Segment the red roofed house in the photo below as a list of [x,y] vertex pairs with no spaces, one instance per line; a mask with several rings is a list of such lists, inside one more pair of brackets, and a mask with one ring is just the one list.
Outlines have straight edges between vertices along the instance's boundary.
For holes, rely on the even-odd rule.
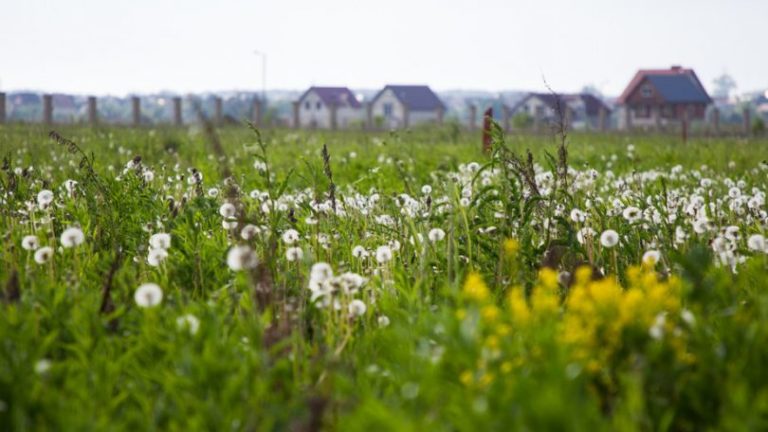
[[294,114],[294,121],[301,128],[319,128],[328,129],[345,128],[356,122],[362,123],[365,118],[365,111],[361,104],[347,87],[316,87],[312,86],[302,95],[296,103]]
[[673,65],[670,69],[646,70],[639,70],[617,101],[617,105],[621,106],[623,111],[619,121],[619,128],[624,129],[629,129],[633,127],[658,128],[671,124],[676,124],[687,119],[688,121],[704,119],[707,107],[712,101],[693,70]]

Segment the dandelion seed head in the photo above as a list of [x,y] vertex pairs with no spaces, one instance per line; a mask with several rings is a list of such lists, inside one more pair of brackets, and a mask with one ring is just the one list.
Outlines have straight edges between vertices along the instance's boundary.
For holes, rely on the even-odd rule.
[[609,229],[603,232],[600,237],[600,242],[602,246],[608,248],[612,248],[618,244],[619,240],[619,234],[614,230]]
[[45,246],[36,250],[34,255],[34,259],[36,263],[40,264],[44,264],[50,260],[54,253],[53,247]]
[[85,238],[83,232],[80,228],[76,227],[70,227],[63,231],[60,237],[60,242],[62,246],[66,248],[70,248],[75,247],[83,243]]
[[134,294],[134,300],[139,307],[146,308],[154,307],[160,304],[163,298],[163,292],[159,285],[152,283],[144,283],[138,287]]
[[258,259],[255,252],[249,246],[243,245],[237,245],[239,246],[234,246],[228,251],[227,258],[227,264],[230,269],[234,271],[238,271],[255,268],[258,264]]
[[39,240],[37,236],[33,235],[28,235],[22,238],[21,244],[22,248],[29,251],[35,250],[39,248]]

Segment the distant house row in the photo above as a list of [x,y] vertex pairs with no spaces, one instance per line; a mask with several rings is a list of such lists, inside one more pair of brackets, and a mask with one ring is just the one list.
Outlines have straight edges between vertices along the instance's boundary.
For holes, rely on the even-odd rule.
[[[692,69],[674,66],[667,69],[644,69],[637,72],[619,98],[610,104],[595,95],[584,93],[574,94],[530,93],[512,100],[501,97],[481,99],[448,99],[451,103],[451,120],[465,123],[472,130],[483,120],[477,114],[489,113],[507,129],[530,128],[537,130],[557,122],[564,122],[569,129],[591,130],[622,129],[661,129],[694,121],[710,120],[714,130],[718,130],[719,113],[696,74]],[[295,101],[292,96],[272,102],[271,106],[252,94],[228,98],[232,114],[224,114],[224,99],[219,95],[208,96],[207,102],[196,98],[192,104],[186,103],[188,118],[197,116],[190,107],[198,106],[205,109],[216,123],[221,123],[230,115],[232,124],[245,115],[257,125],[288,126],[311,129],[347,129],[352,128],[383,129],[405,128],[426,123],[442,123],[449,107],[428,85],[387,85],[365,100],[346,87],[310,87]],[[22,93],[13,95],[10,100],[15,119],[40,117],[44,123],[85,117],[90,124],[97,124],[101,115],[113,123],[119,108],[124,112],[126,104],[114,98],[101,98],[101,111],[94,96],[89,96],[84,107],[80,96]],[[164,117],[177,125],[184,124],[183,97],[170,95],[151,98],[130,97],[129,106],[130,125],[151,124],[151,118]],[[6,95],[0,91],[0,124],[6,120]],[[750,124],[749,111],[745,110],[742,116],[745,130]],[[58,114],[54,118],[54,105]]]
[[[693,70],[676,66],[666,69],[639,70],[612,108],[604,101],[591,94],[530,93],[514,104],[486,103],[479,107],[475,104],[470,105],[469,126],[474,127],[477,123],[477,109],[496,108],[495,118],[503,122],[505,128],[510,129],[514,117],[535,128],[557,121],[567,122],[568,128],[586,130],[605,130],[614,125],[620,129],[641,128],[659,128],[685,121],[703,120],[712,101]],[[442,122],[447,107],[427,85],[387,85],[368,101],[362,103],[348,87],[311,87],[294,102],[292,123],[295,127],[329,129],[363,126],[386,128],[398,128],[421,124]]]
[[446,107],[437,95],[426,85],[387,85],[368,102],[363,105],[347,87],[311,87],[294,103],[293,124],[303,128],[323,128],[327,129],[348,128],[354,125],[362,125],[397,128],[426,123],[438,123],[442,122]]

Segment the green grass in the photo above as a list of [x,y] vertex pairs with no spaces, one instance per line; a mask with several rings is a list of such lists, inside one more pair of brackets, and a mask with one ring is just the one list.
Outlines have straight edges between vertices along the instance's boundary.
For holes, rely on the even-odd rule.
[[[696,138],[683,145],[676,136],[569,135],[567,185],[558,182],[557,136],[495,135],[494,155],[482,155],[479,136],[446,128],[380,133],[266,130],[260,136],[246,127],[219,129],[217,141],[200,129],[61,128],[59,143],[38,126],[0,125],[0,289],[0,429],[9,430],[756,430],[768,428],[768,258],[756,245],[768,226],[765,202],[768,166],[761,164],[768,141],[754,139]],[[531,149],[539,195],[530,189],[510,159]],[[167,256],[157,267],[147,263],[151,234],[171,234]],[[155,282],[164,293],[161,304],[144,308],[133,298],[138,286]],[[310,269],[324,261],[338,275],[349,271],[366,279],[363,285],[348,280],[321,281]],[[259,263],[235,272],[228,264],[233,246],[247,246]],[[85,242],[72,248],[63,247],[60,234],[70,227],[80,227]],[[601,245],[600,235],[614,229],[621,240],[612,248]],[[34,249],[53,247],[51,259],[37,264]],[[44,207],[37,204],[40,190],[53,191],[53,202]],[[581,267],[592,267],[595,282],[577,278]],[[366,310],[359,316],[349,312],[352,300],[362,301]],[[179,322],[189,315],[200,324],[196,332]],[[226,201],[236,206],[230,220],[220,214]],[[659,263],[642,262],[647,251],[659,251]],[[300,234],[293,245],[282,239],[288,229]],[[240,231],[249,224],[259,233],[245,240]],[[621,215],[630,206],[642,213],[637,220]],[[39,244],[27,251],[21,244],[31,234]],[[203,175],[201,184],[189,183],[193,168]],[[396,242],[391,260],[376,259]],[[292,261],[286,256],[297,246],[303,257]],[[325,144],[331,157],[326,167],[321,153]],[[585,212],[585,220],[570,216],[574,209]],[[367,259],[352,253],[360,245]],[[141,164],[125,168],[138,155]]]

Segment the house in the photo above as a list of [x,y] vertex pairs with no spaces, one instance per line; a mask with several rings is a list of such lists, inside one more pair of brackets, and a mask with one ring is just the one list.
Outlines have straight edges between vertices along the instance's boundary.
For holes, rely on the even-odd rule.
[[368,125],[379,125],[392,128],[407,127],[418,124],[429,123],[441,123],[446,109],[445,105],[433,91],[427,85],[387,85],[372,99],[368,107]]
[[543,123],[559,122],[561,119],[567,123],[569,128],[581,130],[596,129],[606,129],[611,111],[602,100],[595,96],[587,93],[575,94],[530,93],[510,109],[511,116],[528,116],[537,128]]
[[675,124],[685,120],[704,120],[707,108],[713,102],[693,70],[675,65],[668,69],[639,70],[616,102],[622,108],[622,114],[619,120],[619,126],[623,129],[629,129],[633,127],[660,128],[670,124]]
[[312,86],[294,103],[294,124],[302,128],[314,128],[329,129],[346,128],[355,123],[363,123],[365,114],[362,106],[353,93],[346,87],[320,87]]

